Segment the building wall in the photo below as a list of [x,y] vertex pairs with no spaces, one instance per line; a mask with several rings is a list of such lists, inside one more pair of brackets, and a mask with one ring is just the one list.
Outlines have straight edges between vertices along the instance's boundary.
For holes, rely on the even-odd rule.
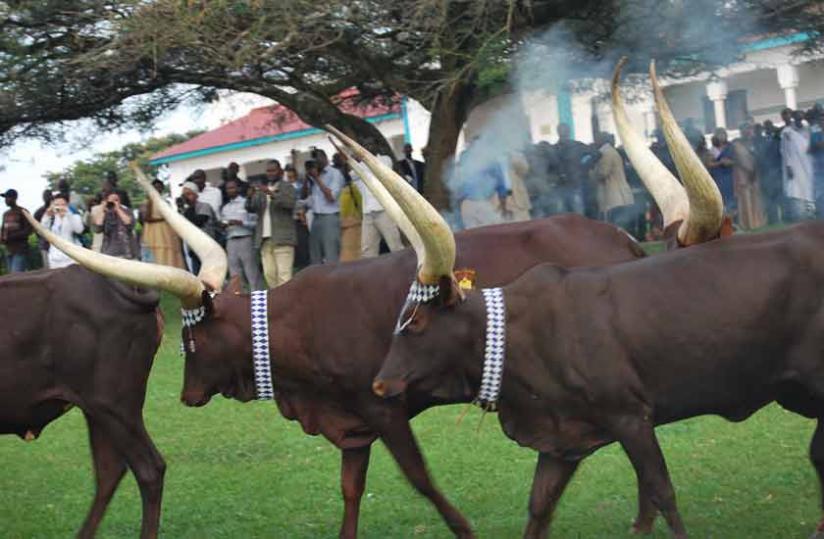
[[[245,179],[252,176],[264,173],[267,160],[278,159],[282,165],[293,164],[300,170],[311,149],[316,148],[323,149],[330,157],[335,151],[326,133],[316,133],[260,145],[237,148],[179,160],[167,163],[165,173],[169,179],[173,195],[177,196],[180,191],[180,185],[195,169],[204,169],[207,174],[207,180],[214,184],[220,182],[222,169],[234,161],[240,165],[240,177]],[[408,121],[405,128],[403,118],[383,121],[377,124],[378,128],[389,141],[397,156],[401,156],[407,130],[411,138],[418,157],[428,138],[429,113],[419,104],[410,100],[407,107]]]

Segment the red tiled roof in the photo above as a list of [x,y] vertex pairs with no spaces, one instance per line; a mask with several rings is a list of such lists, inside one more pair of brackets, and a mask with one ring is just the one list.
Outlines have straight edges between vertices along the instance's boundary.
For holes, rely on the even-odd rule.
[[[173,156],[269,137],[311,129],[310,125],[301,120],[295,113],[282,105],[273,105],[253,109],[249,114],[215,129],[199,135],[189,140],[166,149],[152,156],[150,160],[155,161]],[[379,102],[360,104],[356,103],[357,90],[351,89],[339,94],[340,108],[348,113],[367,118],[400,112],[400,102],[389,105]]]

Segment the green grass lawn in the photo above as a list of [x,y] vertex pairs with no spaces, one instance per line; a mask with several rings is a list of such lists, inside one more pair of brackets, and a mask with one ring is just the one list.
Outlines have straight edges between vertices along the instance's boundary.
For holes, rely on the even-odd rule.
[[[168,463],[161,534],[173,538],[312,538],[336,536],[342,509],[339,491],[339,452],[322,438],[305,436],[296,423],[283,420],[272,403],[242,404],[217,397],[203,409],[188,409],[179,403],[183,361],[179,354],[179,319],[173,302],[167,301],[167,333],[152,373],[145,414],[149,430]],[[820,516],[817,480],[805,454],[814,424],[772,405],[741,425],[714,418],[699,418],[658,429],[688,529],[695,538],[807,538]],[[455,423],[464,406],[431,409],[412,422],[438,484],[472,522],[480,538],[513,538],[521,535],[535,455],[502,436],[495,415],[488,415],[477,430],[480,412],[473,409],[459,427]],[[46,429],[39,440],[28,444],[13,436],[0,437],[0,538],[67,538],[77,532],[93,496],[93,483],[85,424],[76,409]],[[554,538],[629,537],[628,528],[635,511],[635,477],[621,450],[609,446],[587,460],[562,499],[553,527]],[[376,443],[361,515],[361,537],[450,537],[447,529],[431,506],[408,486],[381,444]],[[141,499],[131,474],[123,482],[102,525],[100,537],[138,537]],[[669,537],[660,518],[654,537]]]

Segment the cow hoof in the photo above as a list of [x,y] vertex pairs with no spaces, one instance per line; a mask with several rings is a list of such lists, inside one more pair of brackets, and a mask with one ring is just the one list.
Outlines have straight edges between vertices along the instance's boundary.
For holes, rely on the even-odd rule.
[[817,530],[808,538],[810,539],[824,539],[824,530]]

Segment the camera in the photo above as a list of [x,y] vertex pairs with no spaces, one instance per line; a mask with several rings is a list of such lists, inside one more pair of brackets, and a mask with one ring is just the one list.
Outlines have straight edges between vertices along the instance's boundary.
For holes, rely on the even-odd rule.
[[106,203],[106,209],[109,210],[113,209],[114,207],[114,203],[110,201]]

